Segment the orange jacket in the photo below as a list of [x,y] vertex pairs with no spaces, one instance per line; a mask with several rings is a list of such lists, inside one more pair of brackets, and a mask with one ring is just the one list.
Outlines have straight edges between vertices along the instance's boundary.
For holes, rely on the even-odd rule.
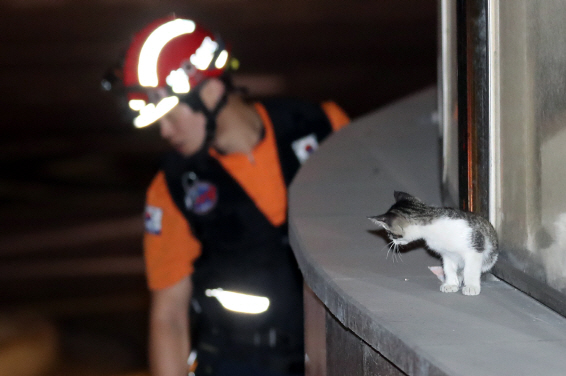
[[[164,172],[160,171],[153,180],[146,194],[146,232],[144,236],[144,250],[148,285],[150,289],[162,289],[173,285],[184,277],[193,273],[195,260],[200,256],[202,249],[201,243],[194,235],[187,220],[175,203],[170,194]],[[253,150],[254,163],[251,163],[247,156],[240,154],[221,155],[212,148],[209,152],[238,183],[270,222],[275,226],[279,226],[287,221],[287,188],[280,166],[273,125],[265,106],[256,102],[255,107],[262,119],[265,129],[265,136]],[[349,118],[339,106],[329,101],[321,105],[334,132],[349,124]]]

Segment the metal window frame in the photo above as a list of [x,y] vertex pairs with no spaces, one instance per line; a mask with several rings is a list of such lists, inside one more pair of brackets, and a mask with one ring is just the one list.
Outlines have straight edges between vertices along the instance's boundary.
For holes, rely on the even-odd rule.
[[[459,208],[480,214],[496,224],[498,205],[498,199],[501,195],[499,181],[499,108],[500,93],[498,85],[499,69],[499,0],[456,0],[457,37],[458,137],[459,186]],[[501,258],[493,269],[493,274],[566,317],[566,300],[563,294],[519,269]]]

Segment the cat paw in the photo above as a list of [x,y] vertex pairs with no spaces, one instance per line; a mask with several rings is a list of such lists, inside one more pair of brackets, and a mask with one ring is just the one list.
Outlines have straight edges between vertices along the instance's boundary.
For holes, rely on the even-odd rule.
[[440,287],[440,291],[446,293],[453,292],[457,292],[459,288],[459,286],[457,285],[446,284],[442,284]]
[[480,286],[464,286],[462,289],[462,294],[470,296],[479,295],[480,293]]

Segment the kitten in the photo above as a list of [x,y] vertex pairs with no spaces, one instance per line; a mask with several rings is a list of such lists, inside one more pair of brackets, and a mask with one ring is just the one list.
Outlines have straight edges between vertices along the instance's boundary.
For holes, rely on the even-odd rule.
[[497,235],[492,225],[484,218],[476,214],[451,208],[436,207],[427,205],[417,198],[404,192],[395,192],[394,196],[396,201],[386,213],[380,215],[367,218],[385,229],[395,247],[407,244],[420,239],[424,240],[429,248],[437,253],[442,257],[445,279],[439,290],[443,292],[457,292],[462,280],[459,276],[463,277],[462,294],[467,295],[478,295],[480,291],[480,281],[481,273],[489,271],[497,261],[498,253],[498,246]]

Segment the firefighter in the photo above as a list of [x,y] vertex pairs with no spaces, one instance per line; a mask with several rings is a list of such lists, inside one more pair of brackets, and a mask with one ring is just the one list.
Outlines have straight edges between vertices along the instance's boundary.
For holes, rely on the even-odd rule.
[[230,73],[235,64],[230,49],[219,37],[192,20],[172,15],[155,21],[135,34],[116,77],[103,81],[106,87],[122,87],[134,114],[133,122],[136,127],[146,127],[158,121],[161,135],[174,149],[164,156],[160,168],[148,189],[146,198],[144,248],[148,285],[151,292],[150,323],[150,367],[153,375],[184,375],[196,364],[196,375],[299,375],[304,373],[302,280],[287,239],[287,188],[300,166],[327,136],[347,124],[349,119],[342,109],[333,102],[314,104],[294,99],[274,99],[253,103],[247,101],[232,85]]

